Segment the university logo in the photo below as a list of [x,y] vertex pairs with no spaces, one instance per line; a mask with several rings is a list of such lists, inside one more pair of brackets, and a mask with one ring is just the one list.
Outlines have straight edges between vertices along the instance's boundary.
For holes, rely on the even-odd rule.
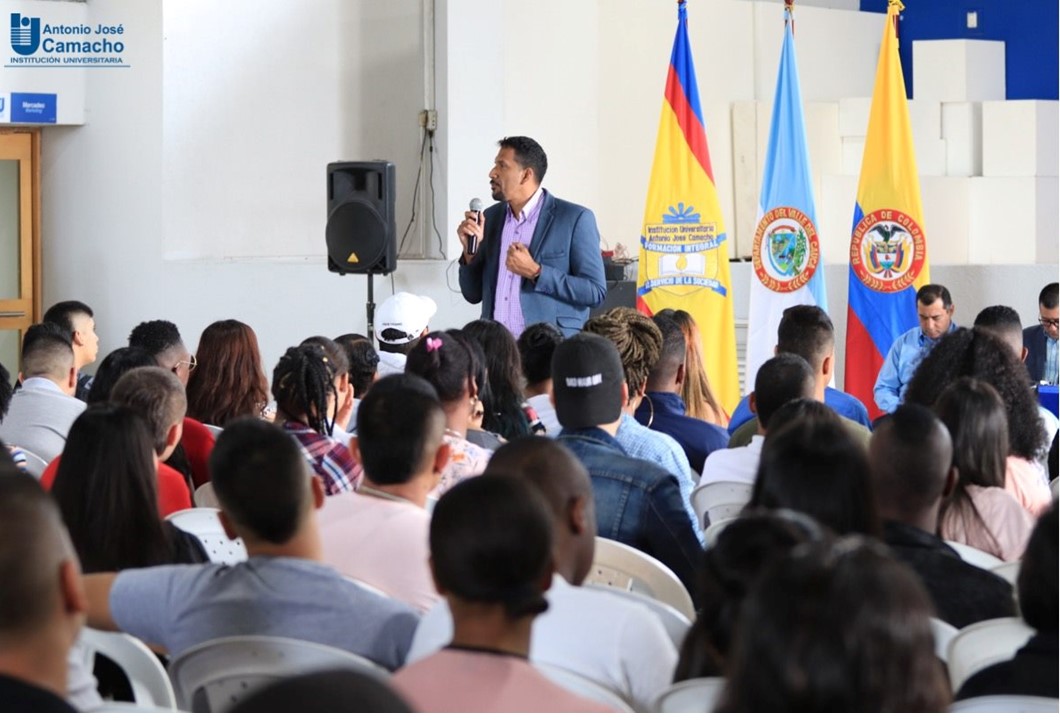
[[40,18],[22,17],[20,13],[11,13],[10,20],[11,42],[12,49],[18,54],[26,56],[31,55],[37,51],[40,45],[41,35]]
[[923,231],[914,219],[897,210],[881,209],[865,215],[854,229],[850,250],[851,266],[862,283],[870,289],[880,292],[894,293],[909,287],[920,273],[926,257],[926,247]]
[[820,258],[820,246],[817,231],[812,221],[804,212],[792,207],[777,207],[771,209],[763,215],[756,230],[752,251],[753,264],[756,275],[765,287],[771,291],[785,293],[792,292],[804,286],[813,276],[817,269]]

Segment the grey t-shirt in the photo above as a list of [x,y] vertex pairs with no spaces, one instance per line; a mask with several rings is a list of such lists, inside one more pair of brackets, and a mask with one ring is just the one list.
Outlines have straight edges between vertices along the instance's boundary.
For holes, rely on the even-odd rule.
[[119,572],[110,592],[110,612],[120,630],[166,648],[173,657],[199,643],[218,638],[243,635],[277,636],[316,642],[356,653],[392,670],[402,666],[419,618],[409,606],[363,589],[322,564],[299,558],[256,556],[236,565],[165,566]]

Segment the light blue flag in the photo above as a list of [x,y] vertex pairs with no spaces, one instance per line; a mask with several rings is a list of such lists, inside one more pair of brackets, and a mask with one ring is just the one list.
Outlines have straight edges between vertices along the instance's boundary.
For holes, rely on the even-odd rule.
[[758,211],[758,222],[752,251],[754,270],[751,287],[746,362],[745,390],[752,391],[755,376],[761,365],[773,355],[777,339],[777,329],[784,310],[792,305],[815,304],[827,310],[823,262],[816,224],[816,212],[794,43],[793,21],[789,10],[785,9],[784,38],[780,61]]

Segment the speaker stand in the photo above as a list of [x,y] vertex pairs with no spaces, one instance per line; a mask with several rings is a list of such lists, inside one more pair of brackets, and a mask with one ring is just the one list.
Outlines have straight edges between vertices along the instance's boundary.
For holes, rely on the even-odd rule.
[[366,306],[367,328],[367,336],[374,347],[378,345],[374,332],[374,314],[375,310],[374,295],[374,274],[370,272],[367,275],[367,301]]

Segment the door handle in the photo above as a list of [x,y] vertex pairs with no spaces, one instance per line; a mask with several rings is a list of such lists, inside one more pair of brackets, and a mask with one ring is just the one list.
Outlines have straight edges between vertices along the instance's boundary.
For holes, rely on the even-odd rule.
[[0,318],[14,318],[25,317],[26,313],[23,311],[0,311]]

